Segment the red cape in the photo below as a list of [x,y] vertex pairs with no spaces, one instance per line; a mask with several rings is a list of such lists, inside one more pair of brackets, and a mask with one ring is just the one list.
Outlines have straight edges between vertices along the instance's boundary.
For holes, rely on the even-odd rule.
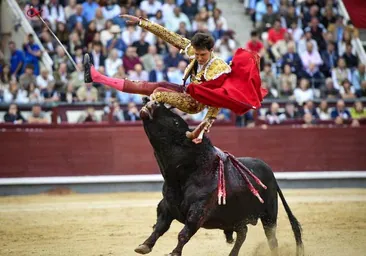
[[258,67],[259,57],[256,53],[251,52],[242,48],[239,48],[233,57],[231,68],[233,70],[228,74],[224,74],[214,80],[204,82],[197,84],[192,83],[188,85],[187,92],[196,100],[206,105],[221,108],[226,108],[231,110],[237,114],[242,115],[251,109],[255,109],[260,107],[264,96],[267,94],[267,90],[261,88],[261,81]]

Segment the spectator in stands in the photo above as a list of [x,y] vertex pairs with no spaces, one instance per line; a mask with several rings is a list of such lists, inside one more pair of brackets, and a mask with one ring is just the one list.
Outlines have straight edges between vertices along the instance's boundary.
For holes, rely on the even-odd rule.
[[251,34],[251,39],[247,42],[246,47],[248,49],[251,51],[258,53],[260,56],[264,56],[265,52],[265,49],[263,43],[259,40],[258,33],[257,31],[252,31]]
[[102,52],[103,45],[102,44],[100,41],[94,41],[93,44],[92,53],[91,51],[90,57],[93,64],[96,69],[99,69],[100,66],[105,66],[105,58]]
[[308,42],[311,42],[313,46],[313,51],[319,52],[318,51],[318,46],[317,42],[313,39],[312,40],[312,35],[310,31],[305,31],[304,37],[298,42],[298,47],[297,52],[301,54],[307,51],[307,46]]
[[141,64],[137,64],[134,66],[134,70],[131,70],[129,73],[129,79],[135,81],[147,81],[149,80],[149,76],[147,71],[143,70],[143,66]]
[[288,49],[288,45],[291,44],[291,45],[295,45],[294,41],[292,39],[290,34],[286,32],[283,40],[280,40],[276,43],[271,47],[271,51],[274,56],[275,60],[278,61],[282,58],[282,56],[286,54]]
[[12,80],[11,82],[10,80],[9,88],[5,89],[3,94],[3,98],[4,102],[8,103],[12,102],[21,103],[26,103],[30,100],[27,97],[27,91],[22,88],[19,88],[17,83],[16,80]]
[[314,94],[312,89],[310,88],[309,87],[309,82],[308,80],[303,78],[303,79],[300,80],[300,84],[298,89],[297,87],[294,91],[294,97],[300,106],[301,105],[305,102],[314,99]]
[[334,12],[333,13],[333,8],[330,6],[326,6],[324,10],[324,12],[321,18],[321,23],[323,24],[326,29],[328,29],[329,25],[332,24],[334,25],[336,22],[336,16]]
[[361,62],[358,66],[358,69],[353,72],[352,79],[352,83],[356,91],[361,89],[361,85],[363,81],[366,81],[366,66],[363,64]]
[[297,45],[299,43],[304,34],[304,32],[300,27],[299,29],[298,24],[297,22],[293,22],[292,24],[291,22],[291,26],[288,30],[288,32],[291,36]]
[[278,98],[278,93],[276,89],[269,86],[267,82],[267,81],[262,80],[261,83],[261,87],[269,92],[268,93],[267,92],[266,99],[271,99]]
[[338,50],[339,56],[343,56],[343,55],[346,51],[346,47],[349,43],[352,47],[352,54],[356,55],[356,43],[354,39],[352,39],[351,35],[348,31],[344,31],[342,41],[339,41],[338,44]]
[[345,79],[342,83],[342,85],[340,89],[340,93],[342,98],[345,99],[352,99],[356,98],[355,93],[355,91],[349,80]]
[[265,63],[264,68],[265,69],[261,72],[260,73],[261,80],[266,82],[269,87],[272,88],[278,88],[278,82],[276,77],[273,73],[272,71],[272,67],[271,63]]
[[69,31],[73,31],[76,26],[76,25],[80,21],[84,28],[86,28],[88,23],[86,19],[83,15],[83,9],[82,5],[78,4],[75,9],[75,14],[71,15],[69,19],[68,18],[67,26]]
[[151,21],[160,25],[165,26],[165,16],[164,18],[163,13],[160,9],[159,11],[157,11],[155,16],[150,18],[150,22]]
[[258,0],[255,6],[255,22],[256,24],[260,24],[261,21],[262,23],[263,14],[264,16],[267,12],[267,6],[272,3],[272,7],[274,12],[278,12],[278,7],[276,1],[270,0],[260,0],[259,2]]
[[109,53],[109,55],[105,62],[107,76],[113,77],[117,72],[119,66],[123,65],[122,59],[120,58],[118,58],[118,50],[116,49],[112,49]]
[[[98,32],[102,31],[105,27],[106,20],[103,15],[102,8],[100,7],[99,6],[96,10],[94,20],[96,24],[96,29]],[[123,28],[125,27],[125,23],[120,21],[121,17],[118,16],[113,19],[113,23],[117,25],[121,28]],[[122,13],[122,9],[125,10],[126,10],[125,8],[121,8],[121,14],[125,14],[127,13],[125,12]]]
[[305,26],[305,28],[311,25],[312,18],[319,16],[319,7],[316,5],[312,5],[309,10],[309,12],[307,12],[303,13],[303,17],[302,22],[304,28]]
[[2,70],[0,73],[0,84],[5,85],[9,85],[9,84],[12,79],[12,77],[10,67],[8,64],[4,64],[6,65],[3,65]]
[[316,123],[316,119],[314,119],[310,113],[306,113],[303,117],[304,124],[303,122],[302,127],[303,128],[308,128],[313,127]]
[[331,118],[330,113],[330,109],[328,108],[328,104],[326,100],[322,100],[318,108],[316,108],[316,110],[320,120],[330,120]]
[[349,79],[347,80],[351,81],[351,73],[349,69],[346,66],[345,60],[343,58],[339,58],[337,65],[337,67],[332,70],[332,77],[334,85],[335,88],[339,90],[341,87],[342,82],[346,79]]
[[301,114],[296,110],[294,103],[290,102],[287,102],[285,106],[285,111],[284,113],[286,120],[293,120],[301,118]]
[[319,21],[317,17],[312,17],[311,20],[309,27],[305,28],[305,31],[310,31],[312,35],[312,38],[316,41],[320,51],[325,50],[326,48],[326,46],[324,38],[327,31],[323,25],[318,23],[320,22]]
[[69,0],[68,3],[68,5],[64,7],[65,19],[68,20],[69,20],[70,17],[76,13],[76,8],[77,4],[76,0]]
[[31,83],[27,91],[27,96],[29,100],[29,103],[39,103],[43,102],[43,97],[41,96],[41,92],[39,88],[33,83]]
[[319,66],[323,64],[323,62],[318,51],[314,51],[313,48],[313,44],[310,42],[308,42],[307,45],[307,49],[301,56],[302,63],[304,70],[309,72],[310,70],[310,66],[314,66],[313,68],[313,72],[319,70]]
[[279,76],[279,84],[281,85],[285,83],[289,83],[291,91],[292,91],[296,88],[297,84],[297,76],[291,72],[291,67],[289,64],[285,64],[284,68],[284,72]]
[[357,91],[356,93],[357,97],[366,97],[366,81],[362,81],[361,86],[362,87],[358,90]]
[[145,12],[148,16],[150,18],[154,16],[157,12],[157,11],[161,10],[162,6],[162,4],[160,1],[154,0],[143,0],[140,5],[140,9]]
[[32,112],[30,116],[28,118],[28,123],[33,124],[33,123],[38,124],[44,124],[49,123],[49,121],[45,115],[42,111],[41,105],[37,104],[36,104],[32,106]]
[[61,4],[60,5],[58,0],[50,0],[48,4],[44,6],[43,11],[44,11],[43,14],[44,19],[51,23],[51,26],[53,30],[56,30],[56,26],[57,22],[61,22],[65,23],[66,22],[64,10],[63,6]]
[[77,122],[80,123],[92,123],[99,122],[99,118],[97,116],[93,107],[88,107],[84,113],[82,113],[80,117],[79,117]]
[[321,56],[323,61],[323,65],[321,66],[321,70],[325,76],[330,77],[331,75],[331,70],[336,67],[338,60],[338,54],[335,48],[335,44],[333,42],[329,42],[327,45],[327,50],[322,52]]
[[278,124],[282,122],[286,119],[286,115],[280,112],[279,109],[279,104],[275,102],[273,102],[270,107],[269,111],[267,112],[265,116],[265,120],[266,120],[268,124],[272,125],[274,124]]
[[[283,26],[289,30],[291,27],[292,32],[296,33],[297,29],[297,24],[299,23],[299,19],[296,13],[296,11],[295,7],[291,5],[287,8],[287,12],[283,15],[283,21],[284,25]],[[301,30],[302,32],[302,29],[298,29]],[[296,42],[295,38],[294,39]],[[299,37],[298,39],[300,39]],[[293,26],[294,25],[296,26]]]
[[357,68],[358,64],[358,58],[352,53],[352,49],[353,49],[351,44],[347,44],[346,47],[346,51],[343,56],[343,57],[345,60],[347,68],[348,68],[352,71]]
[[321,98],[326,99],[340,98],[340,95],[338,90],[334,88],[333,82],[332,78],[327,78],[325,81],[325,87],[324,85],[321,89]]
[[175,0],[165,0],[163,5],[162,6],[161,11],[162,9],[163,16],[165,19],[169,19],[171,15],[173,15],[174,8],[176,7],[175,2]]
[[55,89],[58,91],[60,91],[65,88],[65,86],[68,81],[67,64],[65,63],[61,63],[59,66],[58,70],[54,72],[53,77],[54,75]]
[[272,4],[267,4],[267,12],[262,16],[262,20],[258,25],[259,28],[257,29],[261,32],[265,32],[269,30],[275,22],[275,21],[279,19],[280,17],[279,13],[275,12],[274,12]]
[[29,84],[32,83],[37,83],[36,81],[36,77],[34,74],[34,66],[31,64],[27,64],[25,67],[25,72],[20,76],[19,81],[21,88],[26,89],[28,89]]
[[122,59],[124,68],[127,73],[129,73],[132,69],[133,71],[136,64],[141,64],[140,60],[137,54],[136,49],[135,47],[128,47],[125,54]]
[[40,38],[43,46],[48,54],[49,54],[52,59],[55,57],[56,51],[57,42],[56,41],[51,35],[48,31],[43,31],[41,34]]
[[25,53],[25,56],[24,65],[31,64],[33,65],[33,70],[35,75],[39,75],[39,59],[41,58],[42,54],[42,53],[39,46],[34,42],[34,38],[32,34],[29,34],[25,40],[24,44],[23,45],[23,49]]
[[[101,32],[100,30],[101,40],[100,40],[104,46],[105,48],[109,40],[111,40],[113,38],[113,34],[110,32],[111,26],[112,28],[113,22],[110,20],[106,20],[105,24],[104,29],[103,28]],[[128,43],[124,40],[124,41],[126,44]],[[124,33],[126,31],[122,32]],[[123,33],[122,36],[123,37]]]
[[140,120],[139,113],[138,109],[137,108],[135,103],[134,102],[130,102],[127,109],[124,113],[124,119],[127,121],[135,121]]
[[82,4],[83,10],[82,14],[85,18],[88,23],[95,19],[96,14],[96,11],[99,7],[99,5],[93,0],[87,0]]
[[[227,21],[225,17],[222,16],[222,12],[220,9],[216,8],[213,10],[213,14],[208,20],[208,30],[212,32],[213,31],[216,29],[216,24],[220,24],[223,31],[227,31],[228,29]],[[193,20],[193,17],[190,19]],[[191,0],[187,0],[189,1]]]
[[280,83],[280,87],[278,89],[278,93],[280,98],[293,98],[293,90],[290,82],[285,81]]
[[184,22],[188,31],[192,31],[192,26],[190,21],[186,14],[182,13],[180,7],[175,7],[173,13],[175,13],[168,18],[165,23],[165,27],[170,31],[177,31],[179,28],[179,24],[182,22]]
[[55,89],[55,83],[53,82],[49,82],[47,88],[43,89],[42,88],[41,94],[44,100],[44,102],[55,102],[59,101],[59,95]]
[[117,16],[120,15],[121,9],[120,11],[120,6],[113,2],[113,0],[107,0],[106,3],[106,4],[102,9],[103,15],[106,20],[112,19]]
[[270,46],[274,45],[276,43],[280,40],[284,40],[285,32],[286,34],[286,29],[281,27],[281,22],[278,18],[274,23],[273,28],[269,29],[268,34],[268,42]]
[[167,55],[164,59],[164,63],[166,68],[173,67],[177,67],[179,62],[183,60],[184,60],[183,56],[179,54],[178,55],[179,50],[173,46],[170,45],[169,48],[169,55]]
[[144,68],[147,72],[149,72],[155,69],[157,61],[162,61],[162,59],[161,55],[157,54],[157,49],[155,45],[150,45],[148,49],[148,53],[142,56],[140,59]]
[[68,81],[72,83],[75,89],[77,89],[84,84],[84,68],[82,64],[80,63],[77,64],[78,69],[71,73],[69,78]]
[[137,55],[140,57],[148,53],[149,43],[145,41],[146,36],[146,32],[144,31],[142,31],[140,35],[140,39],[137,41],[133,42],[132,46],[136,48]]
[[345,108],[345,104],[343,100],[341,99],[339,100],[338,100],[336,104],[336,108],[331,112],[331,118],[334,119],[338,118],[338,117],[344,120],[350,119],[351,117],[351,115],[348,109]]
[[220,57],[225,61],[231,57],[232,57],[232,53],[234,49],[235,51],[236,45],[236,44],[234,40],[230,38],[229,34],[226,32],[222,38],[216,41],[216,42],[214,46],[215,50]]
[[302,61],[298,53],[295,52],[295,45],[293,44],[288,44],[288,53],[285,54],[282,59],[282,63],[283,67],[287,64],[290,65],[291,69],[291,73],[292,72],[298,76],[301,74],[302,70]]
[[360,101],[355,101],[354,106],[351,110],[350,112],[352,119],[366,119],[366,110],[363,106],[362,102]]
[[22,70],[24,62],[24,53],[16,48],[16,45],[14,41],[10,41],[9,44],[8,44],[11,56],[10,61],[10,67],[11,73],[14,77],[19,78],[19,77],[22,73],[23,70]]
[[120,36],[121,34],[121,30],[119,26],[117,25],[112,25],[110,29],[110,32],[113,36],[113,38],[108,41],[106,47],[108,52],[109,52],[113,49],[117,49],[118,53],[118,57],[120,57],[121,58],[124,54],[127,48],[127,46],[126,44]]
[[126,28],[122,33],[122,39],[125,43],[125,44],[129,46],[133,44],[132,43],[139,40],[140,38],[140,36],[141,30],[137,30],[135,27],[135,26],[128,24]]
[[61,64],[66,63],[68,62],[68,58],[65,52],[59,44],[56,48],[56,54],[53,59],[54,63],[53,62],[53,67],[56,71],[60,66]]
[[149,76],[149,82],[158,82],[167,81],[169,80],[167,76],[167,74],[164,69],[164,64],[162,60],[158,59],[156,62],[156,68],[150,71]]
[[[177,84],[182,84],[182,77],[184,77],[184,72],[187,66],[187,64],[184,60],[180,61],[177,68],[172,68],[174,67],[168,68],[167,76],[169,81],[169,82]],[[187,85],[188,84],[190,80],[189,81],[189,77],[187,81]]]
[[70,103],[70,104],[78,101],[78,99],[73,86],[72,82],[68,82],[67,87],[66,85],[66,90],[60,93],[60,100],[61,102]]
[[303,104],[303,108],[300,111],[300,115],[303,116],[307,114],[311,114],[314,120],[315,119],[319,119],[319,116],[317,111],[312,100],[308,100]]
[[25,123],[26,121],[22,115],[21,114],[18,108],[17,104],[13,103],[9,105],[9,107],[8,111],[4,116],[4,122],[8,123],[19,124]]
[[161,55],[161,56],[165,56],[169,54],[169,50],[168,45],[163,39],[159,38],[157,38],[156,46],[157,48],[157,53]]
[[[179,29],[175,32],[185,38],[190,39],[192,37],[192,33],[191,32],[187,30],[186,25],[184,22],[180,22],[179,27]],[[225,30],[221,30],[223,29],[216,31],[217,35],[215,36],[222,35],[223,35],[224,31]],[[217,27],[223,28],[222,27],[222,23],[219,23]],[[217,39],[221,37],[221,36],[217,38]],[[216,27],[215,28],[216,30]]]
[[48,83],[54,81],[54,77],[50,74],[48,69],[44,67],[45,68],[41,68],[41,74],[37,76],[36,81],[37,86],[41,89],[43,89],[47,87]]
[[[97,34],[96,26],[96,22],[93,20],[89,22],[86,30],[84,34],[84,44],[89,50],[89,44],[91,44],[94,39],[96,32]],[[119,33],[121,32],[120,30]]]
[[78,89],[76,93],[77,95],[78,100],[82,102],[94,102],[98,101],[98,90],[94,87],[92,83],[86,83]]
[[[184,0],[184,2],[181,6],[182,12],[186,14],[189,19],[189,20],[193,20],[195,16],[198,12],[197,3],[193,3],[192,0]],[[216,8],[213,11],[213,15],[212,19],[215,19],[215,21],[219,21],[220,20],[221,10],[220,10]]]
[[322,73],[316,68],[315,64],[311,63],[308,68],[309,69],[304,70],[303,77],[309,80],[312,88],[320,89],[318,88],[320,88],[324,81],[324,77]]

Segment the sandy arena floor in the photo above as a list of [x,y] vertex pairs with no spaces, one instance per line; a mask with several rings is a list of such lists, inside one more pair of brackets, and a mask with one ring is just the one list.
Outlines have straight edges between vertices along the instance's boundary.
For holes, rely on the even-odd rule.
[[[149,236],[156,219],[155,213],[156,205],[160,198],[160,193],[122,193],[118,194],[100,194],[96,195],[86,194],[21,196],[23,197],[0,197],[0,256],[10,255],[19,256],[25,255],[46,256],[56,255],[69,256],[100,256],[113,255],[128,256],[136,255],[133,250]],[[366,190],[285,190],[284,193],[295,215],[302,224],[304,232],[304,240],[306,255],[317,256],[357,256],[366,255]],[[232,246],[226,244],[222,231],[201,229],[184,248],[183,254],[187,256],[227,256]],[[270,254],[261,224],[254,227],[249,225],[248,236],[240,255],[262,256]],[[278,235],[281,255],[289,256],[295,254],[295,244],[289,222],[281,205],[279,214]],[[175,247],[178,233],[183,226],[174,221],[169,231],[159,240],[150,255],[164,255],[170,252]]]

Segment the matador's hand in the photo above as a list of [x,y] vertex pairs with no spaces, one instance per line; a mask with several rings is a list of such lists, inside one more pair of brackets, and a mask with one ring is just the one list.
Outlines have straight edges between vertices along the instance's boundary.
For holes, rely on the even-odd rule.
[[139,23],[140,19],[140,18],[135,16],[129,15],[128,15],[124,14],[126,15],[121,15],[119,16],[125,19],[127,19],[126,23],[129,24],[133,25],[137,25]]

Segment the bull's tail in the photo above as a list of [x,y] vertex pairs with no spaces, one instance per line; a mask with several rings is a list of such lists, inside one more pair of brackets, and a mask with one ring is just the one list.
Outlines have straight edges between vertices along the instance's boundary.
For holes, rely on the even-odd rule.
[[277,191],[279,195],[284,206],[286,212],[290,221],[291,226],[295,237],[297,248],[296,256],[303,256],[304,254],[304,248],[302,240],[302,230],[301,226],[299,222],[293,214],[289,206],[286,201],[282,192],[278,185],[277,186]]

